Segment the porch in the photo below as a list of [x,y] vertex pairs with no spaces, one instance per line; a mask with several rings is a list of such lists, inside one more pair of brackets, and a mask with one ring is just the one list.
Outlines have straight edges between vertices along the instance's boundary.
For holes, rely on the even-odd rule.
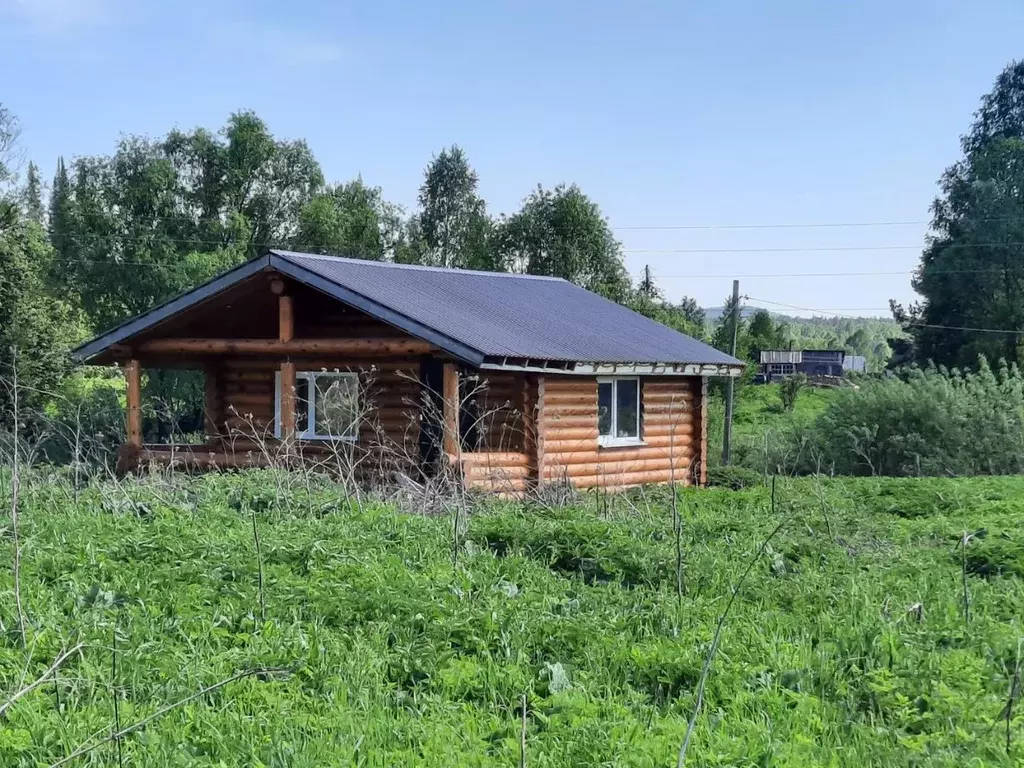
[[[297,339],[293,292],[274,280],[269,287],[277,299],[277,339],[164,336],[142,340],[119,351],[126,382],[126,442],[118,452],[117,471],[124,473],[155,467],[195,471],[305,465],[366,484],[389,484],[402,474],[418,481],[445,472],[474,489],[523,493],[537,475],[529,460],[527,432],[535,414],[529,389],[537,383],[527,374],[484,373],[467,368],[426,342],[394,335],[340,337],[342,333],[388,332],[363,318],[349,317],[339,323],[325,322],[313,296],[300,294],[306,315],[318,315],[318,324],[302,323],[303,336]],[[153,443],[144,441],[142,392],[144,372],[152,366],[193,369],[203,371],[203,435],[200,443]]]

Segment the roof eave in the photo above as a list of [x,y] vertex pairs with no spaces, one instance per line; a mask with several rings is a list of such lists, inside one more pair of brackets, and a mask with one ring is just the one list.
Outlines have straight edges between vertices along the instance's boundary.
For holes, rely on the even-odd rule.
[[691,376],[738,377],[744,374],[745,366],[740,360],[733,363],[618,363],[581,362],[567,364],[563,362],[556,365],[551,361],[516,358],[490,358],[479,366],[481,369],[507,371],[584,376],[644,375],[653,376]]
[[265,255],[234,268],[191,290],[88,341],[72,351],[72,359],[79,363],[90,363],[113,347],[140,333],[149,330],[175,315],[203,302],[262,271],[272,270],[293,278],[299,282],[363,311],[378,319],[427,342],[458,359],[477,367],[484,361],[484,354],[473,348],[343,286],[327,279],[272,251]]

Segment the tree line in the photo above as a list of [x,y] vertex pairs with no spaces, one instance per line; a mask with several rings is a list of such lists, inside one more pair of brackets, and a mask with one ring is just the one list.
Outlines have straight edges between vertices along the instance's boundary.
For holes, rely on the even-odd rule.
[[[76,297],[95,328],[113,324],[271,247],[406,263],[559,276],[619,301],[630,301],[635,291],[623,266],[621,248],[597,205],[574,184],[535,189],[525,200],[521,210],[509,216],[491,217],[478,193],[478,178],[460,147],[445,148],[428,164],[418,198],[418,210],[409,215],[361,178],[337,184],[326,183],[321,167],[304,141],[278,140],[255,114],[234,113],[221,131],[172,131],[159,141],[130,136],[120,141],[113,155],[58,162],[46,221],[58,265],[52,284],[64,295]],[[42,211],[35,185],[24,211]]]
[[939,181],[940,194],[933,203],[931,230],[912,284],[920,299],[906,306],[891,302],[894,315],[906,331],[910,342],[895,349],[895,363],[937,364],[968,369],[976,368],[980,358],[1017,364],[1024,362],[1024,61],[1013,61],[999,74],[991,91],[983,96],[968,132],[961,138],[962,157],[944,172]]
[[[201,128],[187,134],[175,130],[159,141],[131,137],[122,140],[112,156],[76,159],[69,167],[59,162],[50,203],[50,238],[60,262],[73,267],[62,272],[69,292],[82,296],[82,306],[98,326],[135,314],[217,272],[272,247],[403,263],[559,276],[617,301],[630,302],[644,294],[632,286],[623,264],[622,251],[598,205],[573,184],[533,190],[517,213],[493,218],[478,193],[478,177],[459,146],[442,149],[427,166],[418,197],[418,210],[409,215],[360,177],[344,183],[329,184],[306,142],[276,139],[256,114],[236,112],[217,135]],[[140,270],[126,292],[119,287],[127,266],[154,266]]]

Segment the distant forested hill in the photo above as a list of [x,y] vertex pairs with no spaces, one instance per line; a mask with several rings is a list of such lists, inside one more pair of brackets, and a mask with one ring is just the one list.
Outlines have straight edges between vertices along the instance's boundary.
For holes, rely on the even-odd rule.
[[870,364],[872,358],[887,359],[891,351],[886,340],[893,338],[900,338],[904,335],[897,322],[888,318],[817,317],[809,318],[783,316],[778,319],[787,327],[795,349],[824,348],[844,348],[848,353],[867,356]]
[[[779,346],[796,349],[843,349],[849,354],[866,356],[869,370],[876,371],[882,368],[892,353],[887,340],[894,338],[903,338],[905,334],[897,323],[890,318],[868,317],[820,316],[808,318],[769,313],[772,319],[777,325],[777,337],[785,341]],[[722,307],[705,309],[707,336],[712,337],[715,326],[722,324]],[[748,321],[762,309],[743,307],[743,318]]]

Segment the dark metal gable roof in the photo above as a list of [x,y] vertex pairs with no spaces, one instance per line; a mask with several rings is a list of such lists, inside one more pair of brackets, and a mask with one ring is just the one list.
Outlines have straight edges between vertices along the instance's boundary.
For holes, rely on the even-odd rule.
[[274,269],[429,342],[476,366],[490,358],[519,358],[540,361],[601,363],[698,364],[739,365],[737,360],[705,344],[559,278],[403,265],[275,250],[101,336],[77,350],[78,357],[84,360],[263,269]]
[[735,359],[707,345],[564,280],[556,278],[403,265],[272,250],[272,254],[295,264],[334,284],[347,288],[378,304],[390,308],[487,356],[574,362],[623,363],[685,363],[738,364]]

